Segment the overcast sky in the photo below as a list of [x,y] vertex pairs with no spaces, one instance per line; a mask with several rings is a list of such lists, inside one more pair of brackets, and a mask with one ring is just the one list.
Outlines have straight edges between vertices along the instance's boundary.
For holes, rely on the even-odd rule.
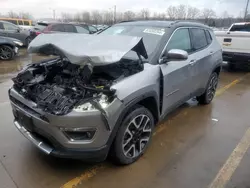
[[70,13],[79,12],[83,10],[95,10],[93,9],[102,10],[108,10],[115,5],[117,6],[117,11],[123,11],[130,10],[137,11],[144,8],[148,8],[152,12],[164,12],[168,6],[182,4],[194,6],[201,9],[204,8],[210,8],[214,9],[219,17],[226,9],[230,15],[238,16],[239,14],[243,15],[244,8],[247,0],[0,0],[0,13],[4,14],[12,10],[18,12],[23,11],[31,13],[35,18],[45,18],[52,17],[52,9],[56,9],[56,16],[60,18],[61,12],[68,12]]

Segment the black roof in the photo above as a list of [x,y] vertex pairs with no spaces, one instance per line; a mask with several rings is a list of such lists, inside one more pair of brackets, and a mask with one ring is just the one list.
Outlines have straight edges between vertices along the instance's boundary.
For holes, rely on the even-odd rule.
[[146,26],[164,27],[182,27],[180,26],[187,27],[198,27],[209,28],[209,27],[201,23],[189,21],[171,21],[153,20],[145,20],[143,21],[127,21],[116,24],[117,25],[129,25]]

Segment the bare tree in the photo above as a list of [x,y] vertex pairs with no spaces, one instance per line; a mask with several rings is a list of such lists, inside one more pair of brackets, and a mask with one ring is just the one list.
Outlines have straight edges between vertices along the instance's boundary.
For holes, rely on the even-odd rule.
[[113,22],[113,12],[111,11],[105,11],[103,14],[103,23],[106,24],[111,25]]
[[62,12],[61,15],[62,21],[65,22],[69,22],[73,20],[73,16],[72,15],[68,13]]
[[26,19],[33,19],[33,16],[28,12],[20,12],[19,14],[19,18]]
[[213,18],[217,17],[216,16],[216,14],[214,10],[212,9],[205,8],[205,10],[204,8],[201,14],[201,18],[203,18],[205,22],[205,24],[207,24],[211,26],[215,25],[214,22]]
[[172,20],[177,18],[177,8],[174,6],[169,6],[167,10],[167,15],[169,19],[173,19]]
[[141,19],[148,20],[150,16],[150,12],[149,9],[142,9],[139,14],[139,16]]
[[80,13],[75,13],[73,17],[74,21],[78,22],[82,22],[82,18]]
[[200,13],[200,10],[198,8],[190,6],[188,6],[187,11],[187,13],[186,18],[189,19],[197,19]]
[[176,7],[177,13],[177,19],[184,20],[182,19],[186,19],[187,11],[187,6],[183,5],[180,5]]
[[102,23],[102,15],[99,11],[95,10],[91,12],[91,14],[92,22],[96,25]]
[[125,13],[124,11],[123,18],[125,21],[132,20],[136,17],[136,14],[134,12],[130,11],[126,11]]
[[19,18],[19,15],[16,13],[12,11],[8,12],[7,16],[10,18]]
[[91,21],[91,16],[89,12],[88,11],[84,11],[81,13],[82,17],[82,21],[86,23],[90,23]]

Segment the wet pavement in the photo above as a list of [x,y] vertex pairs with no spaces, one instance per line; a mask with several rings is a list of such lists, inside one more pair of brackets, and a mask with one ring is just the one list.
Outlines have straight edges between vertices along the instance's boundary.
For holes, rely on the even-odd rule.
[[[8,101],[7,91],[11,84],[10,78],[19,70],[28,63],[45,58],[45,56],[27,55],[23,48],[20,55],[15,61],[4,62],[0,62],[0,105],[0,119],[1,123],[0,140],[0,176],[1,188],[10,188],[14,187],[25,188],[51,188],[60,187],[67,188],[72,187],[85,188],[97,188],[101,187],[114,188],[137,188],[141,187],[150,188],[161,188],[165,187],[184,188],[198,188],[209,187],[250,126],[249,120],[250,92],[250,74],[246,72],[229,72],[225,69],[221,74],[219,88],[216,97],[211,105],[203,106],[197,105],[196,100],[191,100],[166,117],[156,128],[154,136],[151,145],[143,157],[134,164],[127,166],[115,166],[109,160],[98,164],[86,164],[81,161],[73,160],[57,159],[46,155],[37,150],[34,146],[17,131],[13,124],[13,118],[10,105]],[[235,187],[244,188],[250,187],[249,174],[250,176],[250,149],[248,148],[242,159],[232,175],[225,184],[225,188],[231,188]],[[231,165],[231,169],[235,166]]]

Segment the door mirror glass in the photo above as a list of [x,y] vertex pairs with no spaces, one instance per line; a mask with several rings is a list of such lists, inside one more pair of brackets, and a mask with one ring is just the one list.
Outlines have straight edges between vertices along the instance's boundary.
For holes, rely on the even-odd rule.
[[170,50],[170,51],[166,53],[166,56],[169,62],[170,61],[187,60],[188,58],[188,53],[186,51],[177,49],[174,49]]

